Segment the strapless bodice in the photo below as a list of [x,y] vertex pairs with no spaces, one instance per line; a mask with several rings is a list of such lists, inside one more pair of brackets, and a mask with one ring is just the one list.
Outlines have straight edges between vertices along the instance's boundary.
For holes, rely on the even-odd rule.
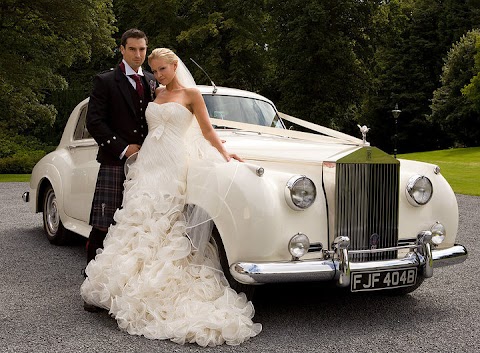
[[172,130],[175,134],[184,135],[191,123],[193,116],[192,112],[187,108],[181,104],[176,102],[169,102],[160,104],[152,102],[150,102],[146,110],[145,114],[148,125],[149,132],[152,133],[156,130],[161,130],[156,133],[156,135],[161,135],[165,131]]

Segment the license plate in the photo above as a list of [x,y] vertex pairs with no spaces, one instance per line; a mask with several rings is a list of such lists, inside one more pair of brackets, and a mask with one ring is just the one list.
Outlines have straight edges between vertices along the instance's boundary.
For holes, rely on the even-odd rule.
[[369,291],[393,288],[405,287],[414,285],[416,283],[417,273],[417,268],[407,268],[409,269],[382,270],[363,272],[352,272],[351,277],[351,292],[364,291]]

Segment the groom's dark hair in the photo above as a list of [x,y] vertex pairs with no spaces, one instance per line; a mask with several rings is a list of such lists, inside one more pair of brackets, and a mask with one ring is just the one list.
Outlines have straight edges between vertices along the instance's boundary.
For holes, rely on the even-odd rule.
[[121,38],[121,44],[124,48],[125,46],[128,38],[146,39],[145,40],[147,45],[148,45],[148,39],[145,33],[139,29],[133,28],[124,32]]

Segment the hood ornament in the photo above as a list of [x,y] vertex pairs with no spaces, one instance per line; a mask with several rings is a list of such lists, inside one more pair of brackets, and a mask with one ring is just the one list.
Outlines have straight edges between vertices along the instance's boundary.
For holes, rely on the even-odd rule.
[[363,144],[365,145],[369,143],[366,140],[366,136],[368,132],[370,129],[365,125],[361,126],[357,124],[358,128],[359,127],[361,134],[362,132]]

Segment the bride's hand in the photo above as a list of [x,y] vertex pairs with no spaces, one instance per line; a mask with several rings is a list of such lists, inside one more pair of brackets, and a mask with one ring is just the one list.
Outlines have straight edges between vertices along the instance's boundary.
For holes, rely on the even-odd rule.
[[223,155],[227,162],[231,162],[230,161],[232,158],[240,162],[244,162],[244,160],[236,154],[232,153],[224,152]]

